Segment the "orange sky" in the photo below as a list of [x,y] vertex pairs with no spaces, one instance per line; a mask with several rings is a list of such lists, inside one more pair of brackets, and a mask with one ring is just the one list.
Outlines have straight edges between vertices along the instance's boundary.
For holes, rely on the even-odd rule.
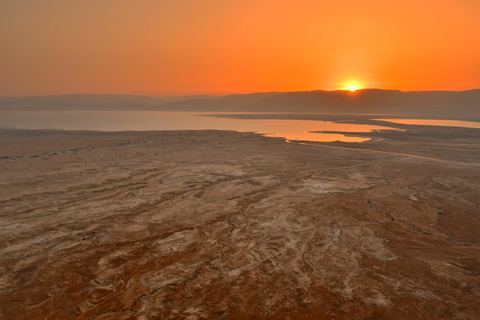
[[465,90],[480,87],[480,0],[412,0],[396,1],[374,0],[340,0],[336,1],[302,0],[287,1],[271,0],[88,0],[75,1],[54,0],[0,1],[0,96],[87,93],[120,93],[154,95],[220,94],[274,91],[333,90],[353,86],[360,87],[408,90]]

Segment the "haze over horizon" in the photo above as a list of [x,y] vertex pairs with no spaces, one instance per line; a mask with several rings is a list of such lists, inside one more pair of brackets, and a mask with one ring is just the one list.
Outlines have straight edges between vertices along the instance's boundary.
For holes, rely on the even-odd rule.
[[442,90],[459,91],[480,88],[480,42],[473,39],[480,39],[480,3],[466,0],[454,1],[410,0],[399,3],[390,3],[378,0],[329,2],[308,0],[290,1],[254,0],[238,1],[158,1],[142,0],[134,2],[124,0],[67,2],[57,0],[35,1],[0,2],[0,39],[2,46],[0,53],[0,96],[22,96],[88,93],[95,94],[132,94],[152,96],[175,96],[197,94],[222,95],[259,92],[280,92],[372,88],[418,91]]
[[236,93],[214,94],[205,93],[189,94],[151,94],[121,93],[98,93],[82,92],[70,93],[48,94],[20,95],[12,96],[0,95],[0,98],[23,98],[44,97],[67,96],[134,96],[150,98],[162,98],[183,99],[214,98],[218,98],[230,96],[241,95],[267,94],[272,93],[303,93],[320,92],[331,93],[340,92],[351,93],[352,91],[357,93],[371,91],[380,91],[391,92],[396,91],[401,93],[440,92],[467,92],[480,90],[480,86],[479,88],[471,88],[463,90],[437,90],[433,89],[429,90],[407,90],[376,88],[355,88],[355,90],[343,88],[327,90],[321,89],[286,91],[266,91],[248,92]]

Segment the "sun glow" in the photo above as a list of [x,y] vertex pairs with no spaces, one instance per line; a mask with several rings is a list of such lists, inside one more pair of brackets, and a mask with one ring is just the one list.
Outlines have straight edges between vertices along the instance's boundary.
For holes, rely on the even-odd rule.
[[354,92],[358,90],[363,88],[363,84],[360,81],[356,80],[349,80],[344,82],[343,81],[342,89],[345,90],[352,92]]

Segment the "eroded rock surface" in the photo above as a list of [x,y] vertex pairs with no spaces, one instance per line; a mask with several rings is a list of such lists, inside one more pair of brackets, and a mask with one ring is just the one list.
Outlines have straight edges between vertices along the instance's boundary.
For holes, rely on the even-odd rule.
[[216,131],[123,133],[26,132],[20,135],[10,131],[2,136],[0,207],[0,317],[6,319],[397,319],[480,319],[480,195],[480,168],[473,163],[455,164],[394,154],[288,144],[280,139],[268,139],[254,134]]

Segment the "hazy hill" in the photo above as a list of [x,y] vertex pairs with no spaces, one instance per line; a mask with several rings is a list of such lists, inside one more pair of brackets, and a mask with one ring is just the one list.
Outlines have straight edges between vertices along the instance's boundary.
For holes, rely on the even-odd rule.
[[152,97],[136,95],[106,94],[76,94],[72,95],[31,96],[25,97],[0,97],[0,110],[26,110],[49,111],[63,111],[118,110],[151,110],[151,108],[164,103],[189,99],[211,99],[215,97],[206,95],[167,97]]
[[460,113],[465,116],[480,116],[480,89],[459,92],[449,91],[429,91],[407,92],[393,90],[365,89],[354,92],[344,91],[319,91],[272,93],[260,93],[248,95],[233,95],[207,100],[186,100],[166,103],[158,107],[162,110],[208,111],[261,112],[328,113],[360,113],[429,115],[433,113],[440,116]]
[[219,97],[205,96],[153,97],[129,95],[70,95],[19,97],[6,97],[0,98],[0,110],[143,110],[188,111],[237,112],[269,112],[292,113],[352,113],[375,114],[397,114],[401,115],[456,118],[480,120],[480,89],[465,91],[419,91],[405,92],[393,90],[365,89],[354,92],[342,91],[274,92],[266,93],[238,94]]

